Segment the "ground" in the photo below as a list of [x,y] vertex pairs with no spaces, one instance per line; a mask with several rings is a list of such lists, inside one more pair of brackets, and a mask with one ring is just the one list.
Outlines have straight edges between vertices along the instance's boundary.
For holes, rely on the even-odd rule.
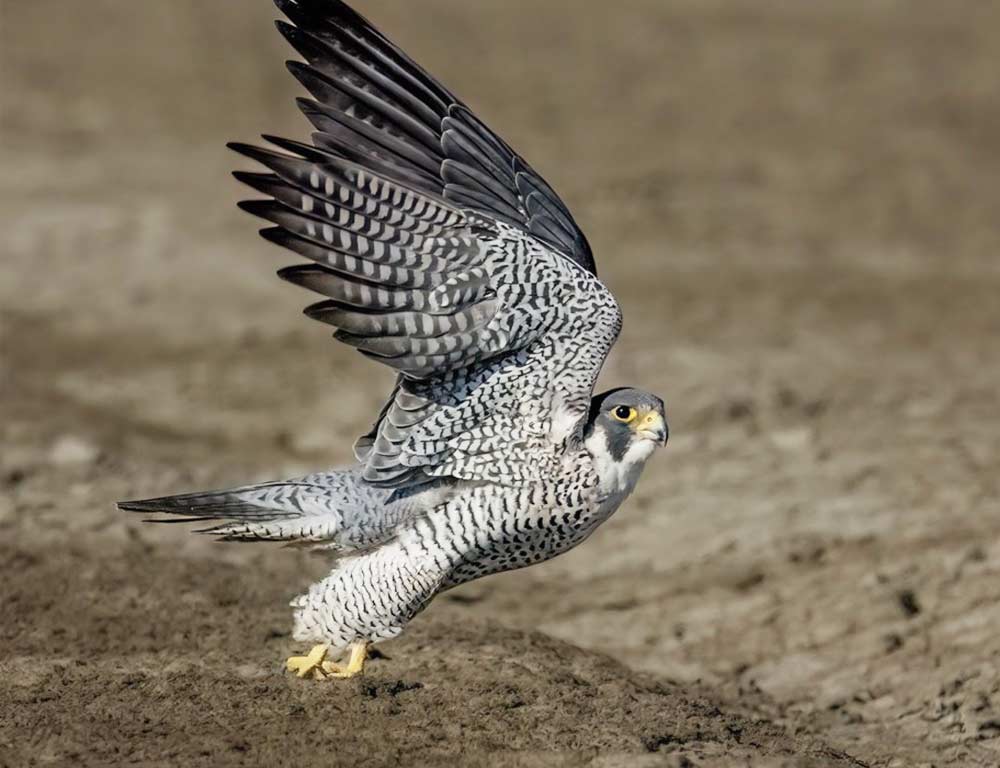
[[255,238],[255,223],[232,207],[241,192],[226,173],[241,164],[222,144],[264,131],[305,136],[268,2],[49,0],[0,6],[0,213],[0,722],[0,766],[33,764],[649,766],[987,766],[1000,762],[1000,354],[1000,78],[996,3],[638,0],[615,7],[576,0],[364,2],[362,9],[468,101],[558,187],[592,240],[601,274],[624,306],[626,326],[601,385],[635,384],[664,396],[673,435],[626,506],[584,546],[546,565],[477,582],[437,600],[401,639],[385,644],[364,680],[322,686],[283,674],[282,658],[306,650],[290,640],[288,600],[328,566],[322,558],[270,547],[214,544],[178,526],[147,526],[113,508],[118,500],[292,475],[349,461],[349,445],[374,415],[391,379],[299,315],[309,296],[273,278],[273,268],[295,261]]

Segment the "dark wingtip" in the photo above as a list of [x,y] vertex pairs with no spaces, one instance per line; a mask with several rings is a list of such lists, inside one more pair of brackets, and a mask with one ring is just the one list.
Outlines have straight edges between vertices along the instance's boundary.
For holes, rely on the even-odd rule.
[[329,300],[325,300],[311,304],[303,310],[303,314],[311,319],[322,321],[323,314],[328,310],[335,307],[335,303]]
[[116,503],[117,509],[124,511],[140,513],[147,513],[156,511],[152,504],[153,500],[131,500],[127,501],[120,501]]
[[270,134],[262,134],[262,139],[276,147],[290,153],[293,158],[304,159],[314,162],[323,162],[329,159],[329,156],[312,145],[302,142]]
[[259,147],[243,142],[230,141],[226,143],[226,147],[230,150],[242,156],[255,160],[259,162],[261,157],[266,152]]
[[278,270],[276,274],[281,279],[297,285],[302,285],[303,280],[306,276],[313,275],[320,273],[330,274],[330,271],[317,264],[297,264],[284,267]]
[[259,230],[259,235],[266,240],[280,246],[284,247],[287,239],[287,231],[281,227],[276,226],[272,227],[266,227]]
[[302,85],[308,89],[307,81],[311,80],[314,81],[317,79],[317,74],[308,64],[302,61],[293,59],[285,60],[285,67]]
[[266,218],[268,213],[272,211],[274,207],[274,200],[269,200],[252,199],[254,200],[242,200],[236,203],[238,208],[252,215],[259,217]]
[[232,141],[228,141],[225,145],[227,149],[228,149],[242,155],[246,155],[247,151],[255,148],[243,142]]
[[298,108],[306,115],[315,114],[322,114],[322,112],[317,101],[314,99],[303,96],[299,96],[295,98],[295,102]]
[[274,197],[277,189],[283,186],[282,182],[272,173],[261,173],[238,170],[232,172],[232,176],[241,183],[260,193]]
[[[283,162],[303,159],[292,155],[284,154],[270,149],[242,142],[228,142],[226,146],[231,150],[243,156],[269,167],[276,162]],[[264,138],[271,143],[279,145],[271,139],[276,138],[281,141],[280,137],[273,137],[265,136]],[[290,143],[286,139],[284,143]]]

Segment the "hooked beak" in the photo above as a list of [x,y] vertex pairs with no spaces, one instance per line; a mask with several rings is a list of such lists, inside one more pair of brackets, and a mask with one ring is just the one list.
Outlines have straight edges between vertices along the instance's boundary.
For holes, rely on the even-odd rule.
[[668,440],[669,432],[667,425],[663,417],[657,411],[651,411],[644,416],[637,429],[638,436],[655,441],[659,446],[665,446]]

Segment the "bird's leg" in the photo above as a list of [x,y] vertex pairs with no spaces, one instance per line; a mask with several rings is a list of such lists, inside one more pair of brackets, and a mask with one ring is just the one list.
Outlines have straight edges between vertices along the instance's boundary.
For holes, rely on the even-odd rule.
[[337,678],[348,678],[363,674],[364,664],[368,654],[367,649],[368,643],[361,641],[352,644],[349,659],[345,666],[328,661],[322,661],[321,667],[326,676]]
[[287,671],[295,672],[297,676],[301,678],[311,676],[315,679],[324,679],[323,665],[330,662],[323,662],[329,647],[324,644],[314,645],[307,655],[289,657],[286,662]]

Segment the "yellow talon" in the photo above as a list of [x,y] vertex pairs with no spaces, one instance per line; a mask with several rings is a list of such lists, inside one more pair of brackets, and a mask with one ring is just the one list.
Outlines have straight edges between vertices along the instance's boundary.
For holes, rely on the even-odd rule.
[[290,656],[286,662],[286,668],[301,678],[308,676],[316,680],[321,680],[331,678],[349,678],[363,673],[364,665],[367,655],[367,643],[359,642],[352,645],[348,663],[344,666],[325,659],[329,647],[324,644],[314,646],[306,656]]
[[306,656],[293,656],[288,658],[286,662],[286,667],[288,671],[295,672],[298,677],[302,678],[314,672],[322,676],[322,672],[321,665],[323,664],[328,648],[324,643],[313,647]]
[[367,643],[361,642],[352,645],[350,657],[346,666],[342,666],[333,662],[327,661],[323,661],[321,665],[323,671],[328,677],[339,678],[349,678],[363,673],[365,660],[367,659]]

